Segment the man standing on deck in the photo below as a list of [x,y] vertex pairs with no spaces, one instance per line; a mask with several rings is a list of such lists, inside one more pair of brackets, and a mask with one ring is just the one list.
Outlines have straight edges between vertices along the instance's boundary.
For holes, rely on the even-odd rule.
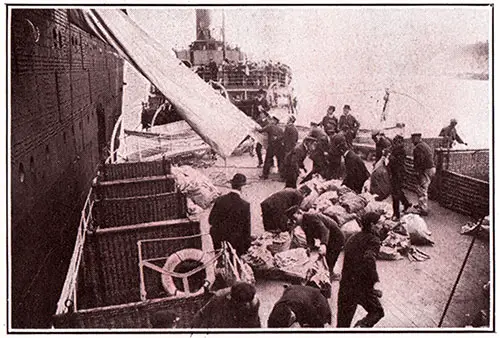
[[349,328],[358,304],[362,306],[367,312],[367,315],[356,323],[354,327],[373,327],[380,319],[384,317],[384,311],[379,299],[382,295],[381,291],[375,288],[375,284],[379,281],[376,265],[376,261],[381,245],[380,239],[374,234],[372,228],[379,220],[380,216],[377,213],[369,212],[362,216],[361,223],[362,231],[355,234],[348,240],[345,246],[344,259],[341,279],[339,288],[338,297],[337,328]]
[[282,129],[278,126],[279,121],[277,117],[272,117],[270,123],[266,127],[262,128],[256,128],[256,131],[263,133],[267,133],[268,145],[266,150],[266,154],[264,162],[263,171],[262,175],[259,177],[262,179],[267,179],[272,165],[275,157],[276,157],[279,171],[282,175],[282,168],[284,155],[283,150],[283,139],[284,133]]
[[327,115],[323,117],[321,124],[323,127],[326,134],[330,137],[331,137],[336,133],[338,132],[338,121],[336,117],[334,115],[335,110],[335,106],[329,106],[327,111]]
[[307,243],[309,248],[314,248],[314,243],[317,238],[320,241],[319,254],[326,257],[331,281],[335,281],[340,280],[340,274],[334,273],[334,268],[340,253],[344,246],[345,238],[337,223],[329,217],[317,212],[303,212],[297,205],[287,210],[286,213],[292,221],[303,229],[306,236]]
[[447,126],[442,128],[439,134],[440,137],[444,137],[444,147],[448,148],[452,148],[455,141],[461,144],[468,145],[461,138],[458,134],[456,130],[457,120],[455,119],[451,119],[450,121],[450,125]]
[[317,123],[311,121],[311,130],[309,136],[317,140],[317,144],[316,148],[310,155],[310,157],[313,162],[313,167],[311,172],[303,179],[301,183],[311,179],[314,173],[319,173],[322,177],[326,179],[330,179],[331,175],[330,167],[328,161],[329,139],[328,135],[320,129]]
[[342,157],[343,153],[343,149],[347,149],[348,147],[344,131],[339,131],[334,135],[330,138],[329,159],[330,168],[332,173],[332,177],[336,179],[340,178],[342,176],[341,167]]
[[209,216],[210,234],[212,238],[214,249],[220,249],[222,241],[226,241],[230,243],[236,251],[239,256],[245,253],[250,246],[251,240],[251,227],[250,204],[241,198],[241,189],[246,183],[246,176],[237,172],[230,182],[232,189],[228,194],[218,197],[215,202]]
[[350,113],[351,110],[350,105],[344,105],[343,109],[343,113],[340,117],[338,125],[339,129],[345,132],[346,139],[349,146],[352,147],[352,143],[357,134],[360,124],[356,118],[352,115]]
[[436,168],[434,164],[433,156],[433,152],[429,145],[422,141],[420,133],[415,133],[410,136],[415,147],[413,151],[414,170],[417,172],[418,178],[418,190],[417,188],[418,203],[415,207],[421,216],[428,216],[428,190],[431,182],[436,172]]
[[[268,120],[270,107],[265,97],[265,91],[261,89],[257,92],[257,95],[252,105],[252,118],[262,127],[266,126]],[[258,160],[258,167],[263,166],[262,150],[262,146],[263,147],[261,143],[256,143],[255,148]]]
[[290,115],[285,128],[284,133],[283,146],[284,144],[284,152],[285,156],[291,151],[294,149],[297,144],[298,138],[298,131],[295,125],[294,124],[296,120],[295,116],[291,115]]
[[385,136],[385,132],[382,130],[373,130],[372,133],[372,138],[374,141],[376,146],[375,155],[375,164],[379,161],[382,156],[382,153],[384,149],[390,149],[392,145],[391,140],[387,137]]
[[288,218],[285,212],[293,206],[300,205],[303,199],[303,194],[296,189],[286,188],[273,194],[262,201],[261,206],[264,230],[271,232],[281,232],[288,231]]
[[283,168],[283,172],[285,180],[285,188],[297,188],[297,180],[300,174],[300,170],[306,171],[304,164],[304,161],[308,154],[310,154],[315,150],[316,146],[316,139],[309,136],[303,140],[301,144],[297,145],[294,149],[287,154],[284,160]]
[[344,145],[342,148],[345,161],[346,172],[346,176],[342,184],[351,189],[357,193],[360,194],[365,181],[371,176],[367,169],[362,159],[351,149],[349,149]]

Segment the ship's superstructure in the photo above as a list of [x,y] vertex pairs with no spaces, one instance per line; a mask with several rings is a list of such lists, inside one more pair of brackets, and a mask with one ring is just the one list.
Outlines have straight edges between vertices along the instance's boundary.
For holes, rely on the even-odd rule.
[[11,152],[11,252],[12,328],[48,327],[63,282],[73,245],[74,235],[82,206],[99,163],[108,156],[107,150],[114,123],[122,112],[123,62],[112,48],[86,30],[78,20],[78,11],[74,9],[42,9],[12,8],[10,12],[11,42],[10,76],[11,92],[10,100]]

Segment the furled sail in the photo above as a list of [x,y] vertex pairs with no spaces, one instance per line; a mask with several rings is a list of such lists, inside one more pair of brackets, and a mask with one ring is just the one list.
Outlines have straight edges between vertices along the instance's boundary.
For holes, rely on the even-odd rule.
[[258,140],[262,137],[254,131],[258,125],[189,69],[178,59],[171,55],[171,51],[148,35],[121,10],[108,8],[97,8],[93,9],[82,9],[86,23],[95,33],[112,46],[133,66],[161,91],[184,119],[211,148],[226,159],[248,135]]

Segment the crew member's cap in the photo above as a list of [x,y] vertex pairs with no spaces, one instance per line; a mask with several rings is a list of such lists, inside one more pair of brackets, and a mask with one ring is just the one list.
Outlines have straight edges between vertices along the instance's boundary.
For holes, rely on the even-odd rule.
[[236,173],[230,181],[232,185],[241,187],[242,186],[246,185],[246,177],[245,175],[240,173]]
[[329,111],[333,111],[333,113],[336,109],[336,107],[334,106],[330,105],[327,110]]
[[232,286],[231,291],[231,299],[238,302],[243,303],[252,302],[253,299],[255,295],[256,291],[255,287],[251,284],[243,282],[238,282]]
[[412,139],[414,137],[420,137],[423,135],[420,133],[412,133],[411,135]]
[[457,124],[458,123],[456,119],[454,118],[453,117],[450,121],[450,124]]
[[293,206],[287,209],[286,209],[284,213],[286,217],[291,218],[299,209],[299,205],[293,205]]
[[346,105],[348,104],[344,105],[343,109],[346,109],[350,111],[351,109],[350,105]]

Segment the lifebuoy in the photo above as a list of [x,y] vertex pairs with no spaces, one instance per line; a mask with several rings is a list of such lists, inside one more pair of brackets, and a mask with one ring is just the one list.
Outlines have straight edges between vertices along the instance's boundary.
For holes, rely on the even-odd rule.
[[[169,256],[162,269],[173,272],[180,263],[187,260],[197,261],[204,265],[211,257],[198,249],[189,248],[187,249],[183,249],[176,252]],[[173,278],[170,274],[162,274],[162,284],[165,290],[168,294],[181,297],[186,295],[189,293],[181,291],[175,286]],[[210,284],[213,284],[215,277],[215,270],[213,264],[205,265],[206,279]],[[203,287],[198,290],[189,295],[197,295],[204,292]]]

